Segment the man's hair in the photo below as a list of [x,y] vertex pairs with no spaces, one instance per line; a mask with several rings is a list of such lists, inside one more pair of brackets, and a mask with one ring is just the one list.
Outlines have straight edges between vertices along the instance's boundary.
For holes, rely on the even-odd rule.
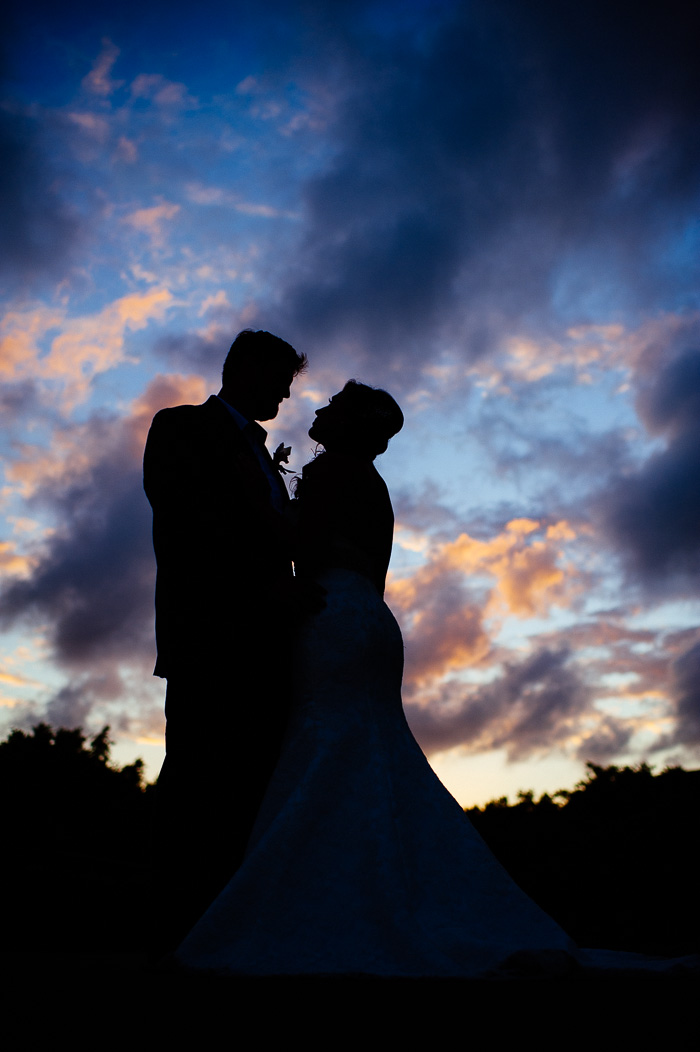
[[299,353],[288,343],[267,331],[247,329],[237,335],[230,348],[223,367],[222,380],[224,387],[234,385],[237,374],[249,367],[263,362],[287,367],[295,377],[306,368],[307,358],[305,354]]

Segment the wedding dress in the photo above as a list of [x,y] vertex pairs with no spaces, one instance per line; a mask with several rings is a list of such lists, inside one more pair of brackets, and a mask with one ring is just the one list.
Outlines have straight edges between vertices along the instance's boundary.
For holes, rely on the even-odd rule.
[[311,620],[295,653],[296,694],[285,744],[241,867],[175,953],[177,962],[186,968],[226,975],[341,975],[483,977],[521,968],[556,972],[577,966],[577,950],[567,935],[508,876],[429,765],[407,726],[401,703],[403,644],[398,624],[368,578],[351,570],[331,569],[320,580],[327,590],[327,607]]

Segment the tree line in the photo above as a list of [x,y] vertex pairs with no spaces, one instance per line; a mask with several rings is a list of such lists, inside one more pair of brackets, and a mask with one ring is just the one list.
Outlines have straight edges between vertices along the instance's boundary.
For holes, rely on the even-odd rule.
[[[512,805],[505,797],[466,811],[469,818],[513,878],[582,945],[673,955],[700,951],[700,911],[698,907],[694,833],[700,801],[700,772],[671,766],[656,774],[646,763],[633,767],[588,765],[586,777],[573,789],[535,798],[533,792],[521,792]],[[0,785],[4,807],[3,835],[5,864],[2,868],[6,910],[4,942],[18,949],[146,950],[158,920],[161,899],[150,862],[155,786],[145,783],[142,760],[120,767],[111,760],[108,726],[91,739],[80,730],[53,729],[42,722],[29,733],[15,729],[0,746]]]

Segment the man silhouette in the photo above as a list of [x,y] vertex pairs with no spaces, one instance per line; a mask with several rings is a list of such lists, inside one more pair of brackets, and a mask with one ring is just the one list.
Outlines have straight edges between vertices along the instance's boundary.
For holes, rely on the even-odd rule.
[[165,900],[165,940],[175,945],[223,887],[240,862],[262,797],[278,755],[288,704],[285,650],[294,583],[289,536],[283,513],[288,498],[285,485],[265,446],[266,431],[255,421],[273,420],[307,358],[270,332],[245,330],[235,338],[224,364],[222,389],[202,405],[164,409],[153,418],[144,456],[144,488],[153,509],[153,538],[157,564],[156,605],[157,664],[153,674],[166,678],[166,757],[157,785],[157,854]]

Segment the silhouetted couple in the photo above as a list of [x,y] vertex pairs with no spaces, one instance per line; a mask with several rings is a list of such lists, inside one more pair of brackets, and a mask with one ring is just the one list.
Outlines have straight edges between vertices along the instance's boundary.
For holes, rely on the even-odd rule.
[[167,677],[165,763],[159,780],[162,880],[172,943],[182,940],[173,958],[180,966],[224,974],[363,974],[405,976],[484,976],[503,968],[558,970],[576,966],[577,953],[568,936],[513,883],[432,771],[406,725],[401,700],[403,645],[399,627],[382,598],[392,542],[393,514],[388,491],[373,462],[403,425],[402,412],[388,393],[351,381],[317,413],[309,434],[325,450],[306,466],[292,502],[265,446],[265,432],[256,421],[273,419],[306,360],[289,345],[268,333],[245,331],[235,339],[225,363],[222,390],[203,405],[165,409],[155,417],[145,453],[145,486],[154,511],[154,542],[158,566],[156,601],[158,674]]

